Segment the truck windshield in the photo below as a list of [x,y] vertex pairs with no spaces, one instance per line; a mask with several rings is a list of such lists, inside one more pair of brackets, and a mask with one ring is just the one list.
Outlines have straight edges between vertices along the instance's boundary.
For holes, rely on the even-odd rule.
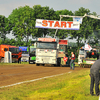
[[19,53],[19,48],[9,48],[9,51],[13,53]]
[[28,54],[28,52],[26,51],[22,51],[22,54]]
[[55,42],[37,42],[37,48],[44,49],[57,49],[57,43]]
[[67,45],[59,45],[59,51],[67,52]]
[[79,52],[80,55],[84,55],[85,52],[84,49],[80,49]]
[[30,49],[30,53],[35,53],[36,49],[37,48],[32,48],[32,46]]

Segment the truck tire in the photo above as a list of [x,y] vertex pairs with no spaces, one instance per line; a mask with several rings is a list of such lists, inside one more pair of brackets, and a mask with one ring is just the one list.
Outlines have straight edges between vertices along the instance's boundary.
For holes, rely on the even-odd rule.
[[57,61],[57,66],[60,66],[61,64],[61,58],[58,58]]
[[60,66],[60,62],[57,62],[57,66]]
[[57,64],[53,64],[54,68],[56,65]]
[[36,64],[36,66],[39,66],[41,64]]
[[35,64],[35,61],[33,61],[33,64]]
[[29,65],[30,63],[30,56],[29,58]]
[[0,62],[3,63],[4,63],[4,57],[3,59],[2,57]]

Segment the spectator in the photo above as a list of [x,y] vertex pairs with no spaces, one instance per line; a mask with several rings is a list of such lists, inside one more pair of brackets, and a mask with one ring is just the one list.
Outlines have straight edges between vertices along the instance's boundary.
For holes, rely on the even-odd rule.
[[64,51],[63,50],[62,46],[60,51]]
[[74,66],[75,56],[75,55],[72,51],[71,54],[71,58],[70,65],[70,69],[72,69],[72,67],[74,71]]
[[91,67],[90,72],[91,81],[90,88],[90,94],[93,95],[94,95],[93,89],[94,85],[95,82],[95,92],[98,97],[99,95],[99,79],[100,75],[99,77],[100,73],[100,59],[96,61],[95,62]]

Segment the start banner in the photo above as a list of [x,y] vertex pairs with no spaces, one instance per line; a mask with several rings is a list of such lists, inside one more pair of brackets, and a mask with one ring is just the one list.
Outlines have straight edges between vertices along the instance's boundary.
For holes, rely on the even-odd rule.
[[36,22],[35,27],[38,28],[45,28],[56,29],[60,29],[73,30],[79,30],[80,26],[80,23],[75,21],[76,22],[72,21],[60,21],[48,20],[40,19],[36,19]]

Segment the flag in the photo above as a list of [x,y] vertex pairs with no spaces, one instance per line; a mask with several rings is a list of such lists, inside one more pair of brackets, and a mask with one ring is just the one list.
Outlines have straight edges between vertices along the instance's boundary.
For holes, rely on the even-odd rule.
[[89,45],[87,44],[85,44],[85,48],[83,49],[91,51],[92,49],[93,48]]

